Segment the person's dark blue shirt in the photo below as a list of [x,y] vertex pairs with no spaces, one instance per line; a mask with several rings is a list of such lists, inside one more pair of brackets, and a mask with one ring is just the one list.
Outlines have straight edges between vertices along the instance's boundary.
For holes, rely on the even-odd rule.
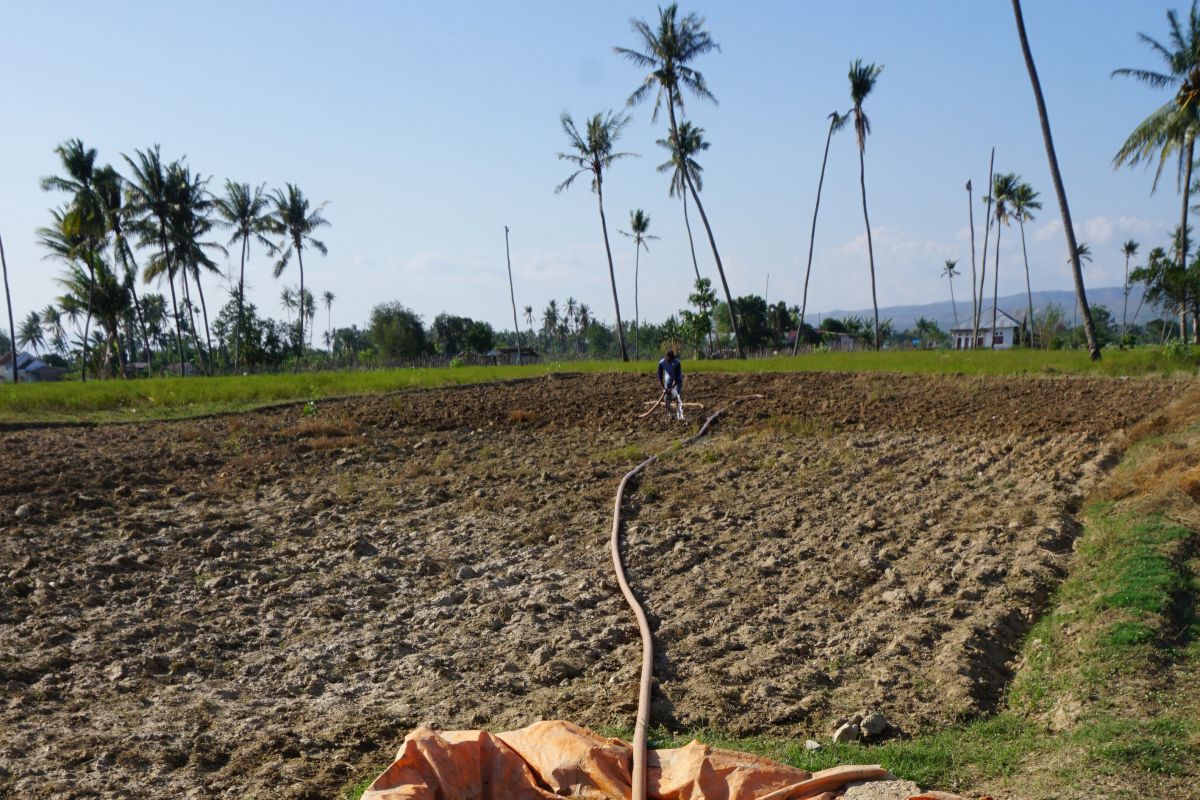
[[[659,361],[657,373],[659,381],[665,386],[673,384],[682,392],[683,388],[683,377],[681,364],[678,358],[669,361],[665,358]],[[664,373],[668,378],[664,381]]]

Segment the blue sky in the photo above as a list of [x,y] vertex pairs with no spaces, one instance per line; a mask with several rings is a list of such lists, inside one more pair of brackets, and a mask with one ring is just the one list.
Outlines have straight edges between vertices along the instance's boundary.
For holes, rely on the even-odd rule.
[[[377,301],[400,300],[430,320],[443,309],[511,327],[503,228],[510,225],[518,306],[575,297],[611,321],[612,304],[595,199],[584,182],[557,196],[552,190],[570,171],[554,157],[566,144],[557,118],[564,109],[578,118],[622,105],[642,76],[611,49],[634,44],[628,20],[657,15],[653,2],[516,2],[495,3],[127,2],[12,3],[0,33],[0,97],[6,121],[0,140],[0,220],[18,317],[54,297],[59,264],[44,260],[34,233],[61,198],[40,191],[39,178],[58,171],[54,145],[76,135],[119,168],[122,154],[160,142],[165,157],[184,157],[218,189],[226,178],[278,186],[291,180],[315,201],[327,201],[329,257],[306,257],[306,284],[334,292],[333,325],[361,324]],[[720,104],[690,101],[687,114],[706,131],[704,200],[734,294],[763,293],[770,274],[770,299],[798,303],[828,112],[849,107],[847,65],[858,56],[886,67],[866,106],[873,130],[865,155],[880,305],[948,299],[941,263],[956,257],[969,282],[966,180],[985,186],[990,146],[996,145],[997,171],[1016,171],[1041,191],[1045,209],[1027,229],[1034,289],[1070,288],[1057,207],[1008,1],[808,1],[683,4],[702,14],[721,49],[697,62]],[[1168,97],[1108,74],[1121,66],[1158,67],[1135,33],[1165,38],[1167,5],[1119,0],[1025,0],[1026,23],[1044,87],[1076,228],[1096,254],[1086,279],[1093,286],[1121,284],[1123,239],[1161,245],[1179,212],[1172,172],[1151,196],[1152,173],[1140,169],[1113,171],[1110,158],[1135,124]],[[649,105],[634,109],[620,148],[643,156],[615,164],[604,186],[624,317],[633,316],[633,246],[619,234],[633,208],[646,209],[658,240],[641,259],[641,317],[656,321],[685,305],[693,274],[679,201],[668,199],[661,164],[665,120],[651,124]],[[853,131],[834,137],[818,228],[809,310],[870,306],[870,292]],[[279,290],[298,279],[294,266],[277,282],[261,249],[248,264],[251,300],[280,318]],[[1000,293],[1024,291],[1016,227],[1002,240]],[[702,274],[716,276],[711,256],[695,223]],[[977,236],[982,244],[983,205],[976,203]]]

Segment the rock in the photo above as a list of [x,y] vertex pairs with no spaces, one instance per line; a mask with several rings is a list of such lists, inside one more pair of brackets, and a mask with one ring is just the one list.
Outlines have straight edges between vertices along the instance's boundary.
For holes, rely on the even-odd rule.
[[920,787],[912,781],[895,779],[895,780],[864,781],[848,784],[842,796],[843,800],[901,800],[922,794]]
[[374,556],[378,554],[378,549],[368,541],[362,538],[358,538],[352,544],[349,549],[351,553],[360,558]]
[[120,663],[113,663],[104,672],[106,678],[113,682],[119,681],[126,676],[126,669],[124,665]]
[[862,719],[860,726],[862,732],[865,738],[874,738],[883,734],[890,726],[888,720],[881,714],[877,712],[871,712]]
[[818,742],[811,739],[807,739],[804,744],[804,749],[807,751],[813,751],[822,749],[822,745]]
[[33,508],[31,504],[26,503],[17,507],[15,511],[15,515],[17,519],[25,519],[29,517],[33,514]]
[[851,723],[847,723],[840,726],[834,733],[832,739],[834,743],[850,743],[858,741],[860,737],[860,729],[858,725]]

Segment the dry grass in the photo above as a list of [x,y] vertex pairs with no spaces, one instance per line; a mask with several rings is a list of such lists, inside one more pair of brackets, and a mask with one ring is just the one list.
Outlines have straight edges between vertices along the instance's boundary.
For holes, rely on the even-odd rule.
[[507,420],[512,423],[527,423],[536,421],[538,417],[536,413],[532,411],[517,409],[508,411]]

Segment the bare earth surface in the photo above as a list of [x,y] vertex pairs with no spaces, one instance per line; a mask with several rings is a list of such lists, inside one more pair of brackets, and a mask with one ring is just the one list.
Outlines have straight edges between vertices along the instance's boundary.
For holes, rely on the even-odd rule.
[[1113,463],[1116,432],[1167,402],[1176,386],[1163,380],[1004,379],[815,374],[759,376],[701,375],[690,379],[688,399],[705,403],[684,426],[637,414],[655,393],[652,379],[627,376],[566,377],[326,403],[307,417],[296,407],[185,423],[0,431],[0,795],[19,797],[150,796],[325,798],[389,760],[405,732],[415,726],[512,728],[542,718],[564,718],[593,727],[632,725],[639,654],[635,627],[612,578],[607,543],[612,494],[623,471],[695,430],[700,417],[751,391],[766,397],[738,405],[708,438],[652,467],[628,500],[627,552],[633,586],[645,599],[657,637],[655,722],[681,729],[709,725],[729,732],[827,736],[837,717],[876,707],[907,734],[987,711],[998,701],[1017,643],[1065,572],[1075,531],[1072,515],[1094,475]]

